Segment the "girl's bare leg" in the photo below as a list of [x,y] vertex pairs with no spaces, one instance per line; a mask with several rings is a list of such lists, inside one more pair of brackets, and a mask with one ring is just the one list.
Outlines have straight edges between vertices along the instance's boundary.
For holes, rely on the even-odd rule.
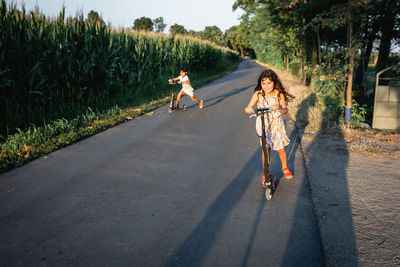
[[279,155],[282,165],[282,169],[288,168],[287,167],[287,156],[286,152],[284,148],[283,148],[279,150],[278,151]]
[[200,104],[200,101],[193,96],[191,96],[191,100],[199,104]]
[[191,100],[197,103],[198,103],[200,108],[203,108],[203,101],[201,101],[197,99],[193,96],[191,96]]
[[176,101],[177,105],[178,107],[179,105],[180,99],[183,95],[187,94],[182,90],[178,93]]
[[290,171],[287,166],[287,157],[286,152],[284,148],[278,150],[280,158],[282,165],[282,170],[286,179],[291,179],[293,178],[293,174]]

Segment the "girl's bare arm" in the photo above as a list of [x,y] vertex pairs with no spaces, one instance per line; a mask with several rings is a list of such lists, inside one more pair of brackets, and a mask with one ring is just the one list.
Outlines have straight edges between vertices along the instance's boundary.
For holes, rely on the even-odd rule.
[[280,108],[279,112],[284,115],[288,113],[287,105],[285,99],[284,95],[282,94],[279,95],[279,100]]
[[174,81],[179,80],[179,77],[177,77],[169,79],[169,81]]
[[257,103],[258,99],[258,94],[256,93],[254,93],[247,107],[246,107],[244,111],[246,114],[250,114],[253,113],[253,108],[256,103]]

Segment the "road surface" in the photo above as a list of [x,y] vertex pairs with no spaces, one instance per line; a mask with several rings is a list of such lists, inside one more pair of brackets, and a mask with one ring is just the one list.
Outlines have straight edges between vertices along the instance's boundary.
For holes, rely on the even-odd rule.
[[283,179],[278,153],[271,154],[272,174],[280,182],[272,200],[266,203],[260,180],[262,175],[261,151],[255,131],[255,119],[250,119],[242,112],[251,96],[259,75],[264,68],[248,60],[241,63],[236,71],[195,91],[197,98],[204,100],[204,109],[200,109],[186,96],[182,100],[188,107],[186,111],[179,111],[168,114],[166,106],[140,118],[129,121],[3,174],[0,179],[0,266],[295,266],[324,266],[320,237],[296,129],[286,117],[286,124],[291,143],[287,148],[289,166],[296,177],[292,180]]

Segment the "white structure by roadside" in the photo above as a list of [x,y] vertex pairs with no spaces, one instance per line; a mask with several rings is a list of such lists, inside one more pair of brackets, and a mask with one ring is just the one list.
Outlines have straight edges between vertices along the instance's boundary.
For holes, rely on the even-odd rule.
[[[376,79],[374,108],[372,128],[383,129],[400,129],[400,77],[384,78],[380,78],[381,74],[391,69],[400,67],[400,64],[385,69],[376,74]],[[386,85],[379,85],[379,80],[387,80]]]

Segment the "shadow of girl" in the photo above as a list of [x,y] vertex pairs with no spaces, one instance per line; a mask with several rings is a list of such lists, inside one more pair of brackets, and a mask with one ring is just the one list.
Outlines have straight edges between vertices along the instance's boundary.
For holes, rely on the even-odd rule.
[[[358,266],[358,261],[352,215],[346,171],[349,159],[349,154],[345,145],[344,136],[340,127],[335,127],[337,122],[331,108],[325,108],[322,114],[322,120],[319,130],[313,138],[305,135],[301,136],[301,144],[303,148],[307,172],[309,179],[314,206],[318,222],[325,260],[326,266]],[[313,93],[301,102],[296,118],[301,127],[306,127],[310,122],[308,116],[310,108],[316,105],[317,101],[317,96]],[[334,99],[328,96],[322,99],[325,107],[329,107],[333,103]],[[331,137],[333,133],[335,138]]]

